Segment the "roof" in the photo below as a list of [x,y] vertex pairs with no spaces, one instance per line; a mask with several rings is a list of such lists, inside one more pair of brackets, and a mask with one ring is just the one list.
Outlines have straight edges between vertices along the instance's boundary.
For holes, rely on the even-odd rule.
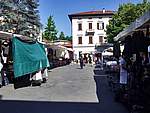
[[93,16],[106,15],[113,15],[114,13],[114,11],[108,10],[96,10],[98,11],[94,11],[82,12],[76,13],[68,15],[70,19],[72,17],[85,16]]

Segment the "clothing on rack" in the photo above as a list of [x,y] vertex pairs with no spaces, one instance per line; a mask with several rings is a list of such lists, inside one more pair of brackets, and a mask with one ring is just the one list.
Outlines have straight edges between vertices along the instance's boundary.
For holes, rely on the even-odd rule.
[[126,60],[125,62],[124,58],[120,57],[120,62],[119,60],[120,64],[120,84],[127,84],[127,74],[128,76],[127,70],[122,67],[125,65],[126,65]]

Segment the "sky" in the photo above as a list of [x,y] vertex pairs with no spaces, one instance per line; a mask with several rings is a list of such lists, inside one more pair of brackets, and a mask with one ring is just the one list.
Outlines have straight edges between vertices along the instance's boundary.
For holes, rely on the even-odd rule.
[[41,22],[43,25],[43,29],[46,26],[47,20],[50,15],[52,15],[54,19],[56,27],[59,32],[58,35],[59,35],[61,31],[63,31],[65,35],[71,36],[71,23],[69,19],[68,14],[72,14],[74,13],[90,11],[97,10],[102,10],[104,7],[106,10],[110,10],[117,11],[119,4],[128,3],[128,2],[135,3],[140,3],[143,1],[141,0],[39,0],[39,7]]

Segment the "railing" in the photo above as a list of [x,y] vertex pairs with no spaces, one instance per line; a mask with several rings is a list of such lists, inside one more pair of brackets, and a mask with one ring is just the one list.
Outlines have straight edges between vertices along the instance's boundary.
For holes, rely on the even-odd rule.
[[86,32],[91,32],[89,33],[94,32],[96,31],[93,29],[87,29]]

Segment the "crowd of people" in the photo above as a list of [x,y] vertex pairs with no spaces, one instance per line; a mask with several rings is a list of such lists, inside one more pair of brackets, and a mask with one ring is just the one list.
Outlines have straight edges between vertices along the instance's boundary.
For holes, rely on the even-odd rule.
[[92,58],[91,55],[88,55],[88,58],[86,55],[82,56],[84,55],[80,55],[79,60],[80,66],[82,70],[84,65],[85,66],[86,63],[92,64],[93,60],[92,62]]

